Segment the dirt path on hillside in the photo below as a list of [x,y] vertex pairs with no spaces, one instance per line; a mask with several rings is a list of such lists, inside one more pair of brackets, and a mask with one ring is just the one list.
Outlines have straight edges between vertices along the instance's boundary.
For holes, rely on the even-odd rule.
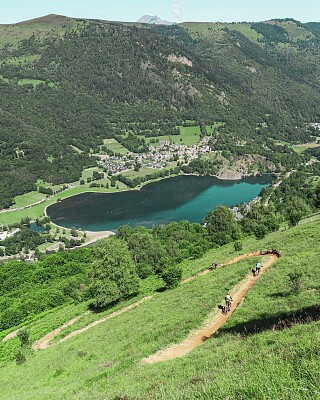
[[[143,363],[152,363],[165,361],[184,356],[192,350],[200,345],[217,331],[231,316],[249,290],[256,282],[259,278],[278,257],[276,254],[271,254],[263,256],[263,267],[261,270],[260,275],[255,277],[251,274],[247,276],[237,285],[231,290],[231,295],[233,299],[231,311],[226,314],[227,315],[220,313],[211,315],[203,327],[196,331],[190,333],[187,338],[182,341],[181,343],[173,345],[158,352],[142,360]],[[242,259],[262,255],[259,251],[234,258],[223,264],[224,265],[228,265],[236,262]],[[208,271],[206,271],[200,274],[202,275]]]
[[[192,336],[196,334],[194,340],[198,337],[199,344],[196,344],[191,348],[183,353],[182,355],[201,344],[207,337],[212,335],[232,314],[234,310],[250,288],[256,281],[259,277],[250,277],[248,276],[236,286],[232,292],[233,298],[233,309],[225,316],[224,315],[214,316],[214,318],[221,317],[219,324],[210,335],[210,331],[213,323],[211,318],[202,330],[207,329],[204,333],[196,332]],[[80,334],[109,319],[119,315],[138,306],[147,300],[151,299],[154,295],[150,295],[141,299],[137,302],[132,304],[109,315],[91,323],[83,328],[72,332],[68,335],[58,341],[57,344],[65,341]],[[85,315],[89,315],[89,311],[74,318],[43,337],[33,344],[32,348],[34,351],[45,349],[53,345],[52,341],[56,336],[60,334],[63,329],[72,325]],[[218,268],[235,263],[243,259],[258,256],[263,256],[263,251],[258,251],[238,256],[223,263],[219,264]],[[207,269],[194,276],[187,278],[179,284],[184,284],[193,280],[212,271],[212,269]],[[278,256],[273,254],[265,256],[270,258],[263,265],[261,273],[265,271]],[[147,361],[158,354],[157,352],[156,354],[143,361],[148,362],[157,362],[155,361]],[[179,355],[174,356],[170,358],[178,357]],[[246,289],[246,284],[250,285]],[[241,293],[236,292],[241,289]],[[174,346],[181,346],[184,342],[182,344]],[[190,334],[189,337],[185,340],[189,340]],[[166,351],[170,350],[169,347]],[[215,318],[214,323],[216,323]]]
[[[95,321],[81,329],[72,332],[68,335],[61,339],[56,343],[61,343],[88,330],[97,325],[105,321],[123,313],[132,309],[138,306],[153,296],[148,296],[143,298],[139,301],[124,308],[114,312],[107,316]],[[33,344],[32,349],[36,351],[45,349],[53,345],[51,342],[56,336],[60,334],[63,329],[72,325],[84,316],[90,314],[90,311],[87,312],[67,322],[60,327],[49,333],[43,337]]]
[[44,349],[48,347],[49,347],[51,340],[59,334],[64,329],[72,325],[84,316],[89,314],[90,312],[88,311],[70,320],[58,328],[51,332],[46,335],[37,341],[32,345],[32,349],[36,351],[37,350]]
[[[216,269],[235,263],[243,259],[252,257],[261,256],[261,252],[259,251],[255,252],[253,252],[238,256],[223,263],[217,265]],[[214,270],[215,269],[209,268],[199,273],[184,280],[180,282],[180,284],[184,284],[193,280],[200,276],[202,276]]]
[[21,329],[25,329],[24,328],[20,328],[16,330],[12,332],[11,332],[2,339],[1,342],[5,342],[17,336],[17,334]]

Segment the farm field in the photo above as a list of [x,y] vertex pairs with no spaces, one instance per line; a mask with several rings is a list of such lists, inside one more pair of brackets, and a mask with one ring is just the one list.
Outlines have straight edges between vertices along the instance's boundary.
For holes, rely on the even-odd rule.
[[[19,342],[15,338],[0,344],[2,363],[0,374],[2,398],[49,399],[65,398],[72,399],[140,399],[237,399],[257,398],[266,399],[311,399],[319,397],[319,383],[320,362],[318,353],[320,338],[314,333],[320,328],[319,311],[320,306],[318,256],[317,245],[320,235],[319,219],[291,228],[270,234],[260,241],[250,237],[244,240],[242,252],[235,252],[232,244],[211,250],[200,259],[183,261],[183,279],[192,276],[208,268],[213,260],[222,263],[238,255],[268,248],[277,248],[282,255],[258,280],[224,326],[200,346],[183,357],[160,363],[144,364],[142,359],[172,344],[181,342],[189,332],[202,326],[210,315],[216,314],[226,292],[234,287],[249,273],[257,258],[246,259],[218,269],[169,291],[158,292],[138,306],[112,318],[62,343],[56,342],[71,332],[139,300],[143,296],[152,294],[160,283],[146,282],[139,296],[99,314],[84,314],[86,309],[84,304],[61,308],[27,324],[32,342],[71,319],[81,315],[75,323],[64,330],[54,340],[55,344],[47,349],[30,353],[25,364],[20,365],[8,360]],[[288,275],[296,271],[302,272],[301,286],[298,292],[294,291]]]

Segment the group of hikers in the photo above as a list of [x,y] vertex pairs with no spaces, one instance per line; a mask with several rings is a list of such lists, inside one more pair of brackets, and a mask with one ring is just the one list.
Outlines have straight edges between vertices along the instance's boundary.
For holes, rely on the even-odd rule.
[[[225,297],[225,304],[224,306],[220,306],[218,307],[222,308],[222,313],[225,314],[231,310],[231,302],[233,301],[233,297],[232,299],[230,292],[228,292]],[[252,269],[253,276],[256,276],[260,274],[262,266],[260,262],[257,262],[255,268]],[[212,263],[212,267],[215,266],[214,270],[219,265],[215,263]]]

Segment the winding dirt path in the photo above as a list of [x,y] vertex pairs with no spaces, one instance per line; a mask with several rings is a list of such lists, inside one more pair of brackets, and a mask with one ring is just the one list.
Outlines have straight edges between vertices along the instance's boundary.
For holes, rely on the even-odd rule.
[[[252,285],[257,281],[258,277],[253,277],[249,275],[239,283],[231,292],[233,299],[233,309],[226,315],[215,315],[209,319],[206,325],[198,331],[190,334],[182,343],[160,351],[146,359],[142,362],[151,363],[182,356],[196,347],[200,345],[220,327],[232,314],[235,309]],[[154,295],[150,295],[141,299],[141,300],[91,323],[83,328],[74,331],[57,342],[56,344],[64,342],[92,328],[97,325],[132,309],[138,306],[147,300],[151,299]],[[32,349],[36,351],[45,349],[53,345],[52,341],[56,336],[60,334],[63,329],[72,325],[84,316],[90,313],[89,311],[68,321],[63,325],[44,336],[33,344]],[[219,268],[235,263],[243,259],[258,256],[263,256],[264,251],[257,251],[236,257],[218,265]],[[275,254],[267,254],[268,260],[263,263],[262,274],[269,267],[278,256]],[[212,269],[207,269],[194,276],[187,278],[179,284],[184,284],[193,280],[212,271]]]
[[[73,331],[68,335],[58,341],[57,344],[65,341],[84,332],[101,323],[116,316],[121,314],[134,308],[153,297],[154,296],[148,296],[143,298],[137,302],[130,305],[124,308],[114,312],[107,316],[95,321],[81,329]],[[90,311],[89,311],[67,322],[60,327],[51,332],[44,336],[33,344],[32,348],[34,351],[41,350],[45,349],[53,345],[52,341],[56,336],[60,334],[63,329],[72,325],[84,316],[90,314]]]
[[58,328],[44,336],[33,344],[32,349],[36,351],[36,350],[45,349],[49,346],[52,339],[58,335],[59,335],[62,330],[72,325],[84,316],[89,314],[90,312],[88,311],[70,320]]
[[18,329],[12,332],[11,332],[2,339],[1,342],[5,342],[17,336],[17,334],[21,329],[25,329],[23,328],[18,328]]
[[[180,344],[175,344],[156,353],[142,360],[142,363],[153,363],[165,361],[181,357],[188,353],[195,348],[199,346],[216,332],[231,316],[251,287],[256,283],[259,278],[278,257],[278,254],[270,254],[263,256],[263,268],[262,268],[259,276],[254,276],[251,274],[247,276],[237,285],[231,291],[231,295],[233,299],[232,308],[226,315],[221,313],[213,315],[206,321],[205,325],[198,330],[191,332]],[[237,257],[221,265],[222,266],[231,264],[248,257],[260,256],[261,252],[251,253]],[[208,271],[204,271],[197,276],[204,275]],[[190,278],[184,282],[190,281]]]

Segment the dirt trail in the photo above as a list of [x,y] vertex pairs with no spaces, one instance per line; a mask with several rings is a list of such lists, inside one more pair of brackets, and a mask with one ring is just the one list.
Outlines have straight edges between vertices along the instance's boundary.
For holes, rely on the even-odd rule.
[[[223,315],[215,316],[213,320],[208,321],[208,324],[198,331],[191,335],[182,343],[173,347],[181,346],[186,349],[181,355],[185,354],[202,343],[207,337],[212,335],[230,316],[236,307],[252,285],[254,284],[258,277],[247,277],[236,286],[235,290],[232,293],[234,301],[233,302],[233,310],[225,316]],[[137,302],[117,311],[90,324],[81,329],[73,331],[68,335],[58,341],[57,343],[61,343],[84,332],[105,321],[132,309],[138,306],[147,300],[151,299],[154,296],[150,295],[141,299]],[[53,345],[51,342],[56,336],[60,334],[63,329],[72,325],[85,315],[89,315],[89,311],[74,318],[43,337],[33,344],[32,348],[34,351],[45,349]],[[236,257],[224,263],[219,264],[218,268],[228,265],[249,257],[261,256],[263,252],[257,251]],[[183,284],[191,281],[199,276],[212,272],[212,269],[207,269],[194,276],[188,278],[179,284]],[[264,263],[264,267],[261,273],[263,273],[268,267],[278,256],[271,253],[269,261]],[[145,360],[144,361],[149,363],[163,360],[150,361],[158,354],[170,350],[171,348],[159,352]],[[216,318],[218,318],[218,324],[210,334],[214,323],[216,325]],[[236,290],[240,290],[242,286],[244,291],[239,294]],[[187,346],[184,344],[187,340],[189,344]],[[167,359],[178,357],[179,355],[174,356]],[[246,289],[246,284],[250,285]]]
[[24,328],[20,328],[16,330],[12,332],[11,332],[2,339],[1,342],[5,342],[17,336],[17,334],[21,329],[25,329]]
[[[111,314],[96,321],[95,321],[81,329],[73,331],[68,335],[61,339],[58,343],[61,343],[88,330],[97,325],[109,319],[121,314],[138,306],[153,296],[148,296],[143,298],[139,301],[124,308],[114,312]],[[85,315],[87,315],[90,313],[89,311],[67,322],[60,327],[49,333],[33,344],[32,349],[36,351],[45,349],[53,345],[51,342],[56,336],[60,334],[63,329],[70,326],[76,322]]]
[[32,349],[36,351],[37,350],[44,349],[48,347],[49,347],[50,343],[51,340],[59,334],[64,329],[72,325],[84,316],[89,314],[89,311],[88,311],[70,320],[58,328],[51,332],[46,335],[37,341],[32,345]]
[[138,306],[147,300],[151,299],[154,296],[148,296],[143,298],[139,301],[124,308],[114,312],[111,314],[105,317],[93,322],[85,327],[81,329],[75,331],[71,333],[65,337],[61,339],[58,343],[61,343],[88,330],[97,325],[105,321],[121,314]]
[[[216,268],[217,269],[237,262],[245,258],[255,257],[256,256],[261,256],[261,252],[259,251],[255,252],[253,252],[242,255],[240,255],[236,257],[218,265]],[[214,269],[207,269],[203,271],[180,282],[180,284],[184,284],[193,280],[200,276],[202,276],[212,271]]]
[[[260,275],[255,277],[251,274],[246,277],[237,285],[231,291],[231,295],[233,299],[232,310],[225,315],[221,313],[213,315],[209,318],[203,327],[196,331],[191,332],[186,339],[184,339],[181,343],[173,345],[158,352],[142,360],[142,363],[152,363],[165,361],[184,356],[186,354],[195,348],[199,346],[219,329],[231,316],[241,301],[245,296],[249,290],[259,278],[278,257],[276,254],[269,254],[264,256],[263,265]],[[236,262],[242,259],[261,255],[260,251],[259,252],[251,253],[237,257],[223,264],[224,265],[228,265]],[[208,271],[206,271],[199,274],[202,275]],[[191,281],[189,279],[185,281]]]

